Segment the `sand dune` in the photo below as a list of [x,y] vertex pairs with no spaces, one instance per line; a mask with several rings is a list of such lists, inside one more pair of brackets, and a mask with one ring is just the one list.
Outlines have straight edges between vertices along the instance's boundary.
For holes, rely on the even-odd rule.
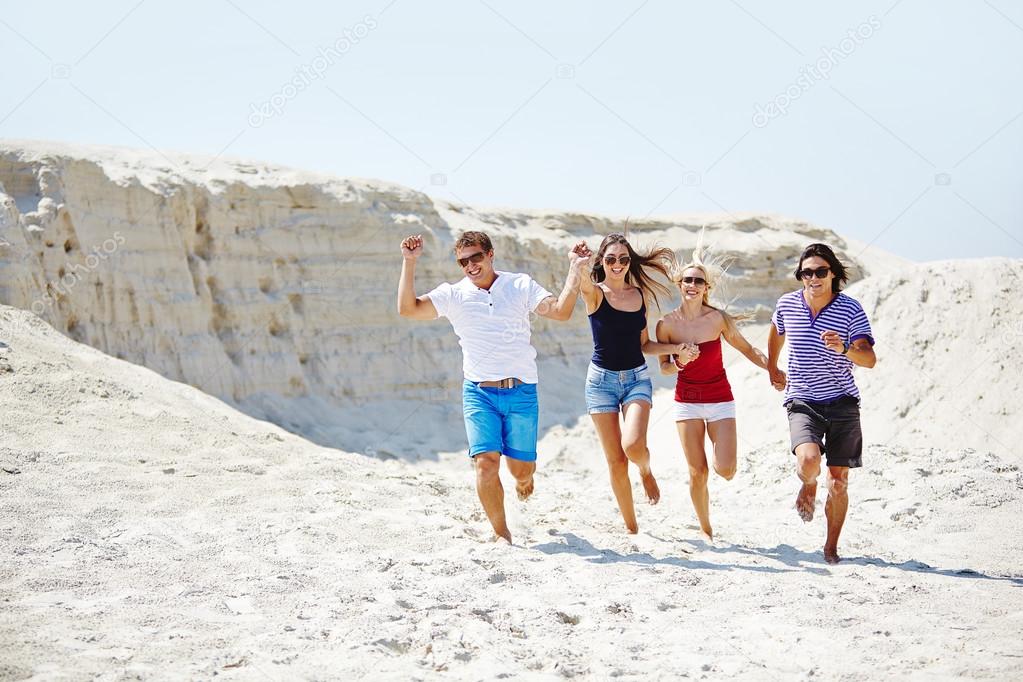
[[[1000,413],[1013,422],[1019,361],[1000,353],[1019,305],[980,282],[1009,283],[1020,273],[1020,262],[929,264],[898,280],[866,280],[854,291],[875,314],[880,363],[864,383],[867,460],[851,481],[852,508],[844,537],[845,563],[829,567],[821,559],[822,519],[804,526],[790,508],[796,489],[778,396],[754,368],[730,363],[740,409],[740,473],[733,482],[711,482],[715,543],[699,540],[665,388],[657,392],[651,442],[663,503],[639,509],[640,535],[624,535],[606,480],[606,468],[588,421],[551,426],[542,438],[538,492],[530,502],[509,509],[516,547],[491,544],[457,432],[446,433],[450,451],[434,462],[387,460],[317,446],[191,388],[76,343],[23,310],[0,308],[0,326],[15,331],[0,350],[0,413],[5,414],[0,479],[0,599],[0,678],[156,677],[442,679],[605,677],[636,679],[693,677],[750,679],[1017,678],[1023,675],[1023,576],[1019,561],[1022,478],[1017,433],[975,442],[955,422],[962,407],[951,399],[975,389],[968,377],[943,400],[925,401],[936,387],[913,376],[954,371],[957,349],[1006,357],[1002,374],[977,369],[978,423],[997,430]],[[973,323],[976,335],[962,338],[927,321],[954,302],[955,319]],[[926,337],[952,345],[948,355],[922,354],[919,364],[898,361],[900,349],[919,346]],[[583,379],[553,371],[543,375],[568,400]],[[1010,305],[1002,315],[970,312],[969,303]],[[422,436],[398,430],[391,440],[401,449]],[[901,418],[884,413],[904,403],[913,405]],[[972,294],[953,292],[964,280],[973,282]],[[922,301],[921,283],[933,283]]]

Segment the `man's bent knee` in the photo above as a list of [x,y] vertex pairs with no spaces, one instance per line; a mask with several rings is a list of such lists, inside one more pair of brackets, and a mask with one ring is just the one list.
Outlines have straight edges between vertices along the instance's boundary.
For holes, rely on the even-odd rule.
[[822,456],[819,446],[815,443],[805,443],[797,446],[795,450],[798,466],[801,472],[809,476],[816,477],[820,472],[820,467]]
[[509,471],[517,481],[526,481],[533,477],[536,469],[536,462],[524,462],[508,458],[506,461]]

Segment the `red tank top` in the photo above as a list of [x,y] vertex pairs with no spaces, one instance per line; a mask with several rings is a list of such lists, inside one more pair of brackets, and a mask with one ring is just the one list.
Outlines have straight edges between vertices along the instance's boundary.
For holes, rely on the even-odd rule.
[[675,394],[675,401],[687,403],[715,403],[732,401],[733,397],[723,364],[720,338],[699,344],[700,354],[696,360],[687,364],[678,373]]

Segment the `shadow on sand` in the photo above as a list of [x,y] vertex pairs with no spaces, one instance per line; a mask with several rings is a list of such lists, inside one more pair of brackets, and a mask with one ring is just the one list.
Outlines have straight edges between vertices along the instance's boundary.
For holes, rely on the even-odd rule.
[[728,564],[719,564],[679,557],[671,557],[657,558],[646,552],[638,552],[624,554],[608,549],[598,549],[590,542],[572,533],[557,533],[556,536],[563,538],[565,542],[551,542],[532,546],[531,548],[547,554],[556,554],[569,553],[574,554],[592,563],[630,563],[647,566],[667,565],[690,569],[722,570],[726,571],[737,570],[745,570],[764,573],[775,573],[794,572],[796,569]]
[[[574,554],[592,563],[631,563],[644,566],[666,565],[690,569],[721,570],[725,571],[740,570],[764,573],[808,572],[823,575],[832,575],[820,552],[805,552],[784,543],[771,548],[751,547],[720,542],[712,545],[700,539],[681,539],[699,551],[723,555],[738,554],[775,560],[789,568],[744,565],[735,563],[714,563],[682,557],[655,557],[647,552],[636,552],[625,554],[609,549],[599,549],[587,540],[572,533],[555,533],[565,542],[551,542],[535,545],[530,548],[548,554]],[[852,556],[842,558],[840,566],[874,566],[918,573],[965,579],[1002,581],[1023,587],[1023,578],[985,574],[970,568],[954,569],[936,568],[916,560],[895,563],[874,557]],[[677,544],[670,540],[651,535],[653,539],[670,544]],[[688,554],[688,549],[681,552]]]
[[[822,552],[805,552],[783,543],[772,548],[750,547],[720,542],[716,545],[712,545],[700,539],[688,539],[683,541],[702,551],[723,554],[734,553],[771,558],[791,567],[828,574],[830,571],[809,566],[807,564],[825,565]],[[874,557],[854,556],[843,556],[839,566],[875,566],[913,572],[959,578],[1004,581],[1023,587],[1023,578],[1007,576],[988,575],[969,568],[955,569],[936,568],[920,561],[912,560],[896,563]]]

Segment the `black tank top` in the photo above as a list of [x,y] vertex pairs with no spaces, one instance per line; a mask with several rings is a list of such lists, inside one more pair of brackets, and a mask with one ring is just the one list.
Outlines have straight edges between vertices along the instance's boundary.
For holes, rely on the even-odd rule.
[[620,371],[634,369],[645,364],[640,341],[641,332],[646,328],[645,302],[638,311],[628,312],[622,311],[612,307],[602,292],[602,302],[589,318],[594,343],[593,364],[601,368],[612,371]]

